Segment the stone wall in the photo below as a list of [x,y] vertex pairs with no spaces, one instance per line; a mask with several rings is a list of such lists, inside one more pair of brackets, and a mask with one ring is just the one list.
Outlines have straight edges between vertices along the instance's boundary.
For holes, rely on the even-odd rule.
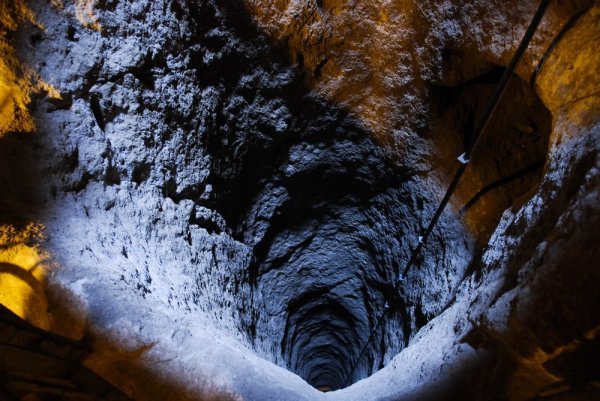
[[[245,400],[392,400],[461,398],[528,400],[538,396],[593,397],[598,324],[597,261],[599,104],[597,69],[600,63],[593,38],[598,37],[600,10],[593,1],[553,2],[461,186],[405,282],[397,278],[439,202],[480,111],[519,42],[536,7],[536,2],[373,1],[257,1],[42,0],[23,3],[1,2],[3,59],[12,87],[1,95],[17,106],[2,108],[0,182],[4,187],[2,221],[7,252],[24,243],[44,258],[42,263],[0,260],[14,269],[38,275],[41,286],[23,309],[39,311],[31,321],[68,336],[88,338],[95,350],[87,365],[136,400],[174,399]],[[12,285],[10,269],[0,270],[0,286]],[[324,395],[309,385],[323,389],[348,388]],[[37,226],[34,237],[16,234]]]

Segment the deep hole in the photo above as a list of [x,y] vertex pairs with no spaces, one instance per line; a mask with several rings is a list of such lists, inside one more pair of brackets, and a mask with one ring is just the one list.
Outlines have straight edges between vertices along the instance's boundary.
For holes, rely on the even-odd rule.
[[[250,281],[262,299],[255,300],[254,318],[246,329],[258,350],[273,355],[278,363],[296,373],[316,388],[326,390],[343,388],[380,370],[430,320],[445,308],[460,277],[466,275],[470,257],[483,247],[505,208],[515,206],[539,183],[550,131],[550,116],[533,91],[521,79],[513,78],[504,102],[482,141],[461,193],[467,200],[465,221],[473,226],[478,249],[466,248],[462,240],[434,239],[418,260],[417,266],[399,295],[393,289],[393,283],[417,230],[431,218],[423,210],[432,210],[437,204],[420,188],[424,184],[399,174],[400,169],[389,162],[367,132],[356,126],[321,130],[316,137],[299,137],[295,142],[271,149],[276,153],[264,158],[252,156],[253,149],[248,149],[241,171],[252,171],[257,175],[243,179],[244,193],[250,194],[246,200],[235,196],[235,210],[243,212],[237,215],[224,209],[230,221],[237,221],[239,238],[254,247],[256,258]],[[453,162],[466,144],[475,121],[502,73],[501,68],[493,70],[452,88],[439,88],[433,93],[436,104],[430,136],[438,147],[437,169]],[[462,268],[437,259],[440,252],[454,252],[467,260]],[[456,213],[449,213],[441,224],[460,233]],[[331,111],[320,110],[320,115],[307,115],[304,121],[318,126]],[[443,289],[431,289],[419,283],[444,282]],[[379,326],[377,324],[387,302],[392,307]],[[229,152],[229,146],[222,143],[217,150]],[[315,105],[300,105],[298,109],[315,109]],[[276,160],[267,169],[264,160]],[[492,186],[476,186],[480,180]],[[466,231],[457,237],[470,238]],[[226,207],[227,198],[220,204]]]
[[[312,95],[305,85],[302,54],[291,56],[257,40],[253,51],[239,54],[227,44],[236,42],[219,28],[204,36],[203,48],[217,54],[201,67],[203,82],[218,82],[229,87],[227,94],[215,100],[214,113],[208,121],[205,142],[211,157],[213,198],[207,200],[233,228],[233,235],[252,249],[254,258],[244,278],[251,288],[245,319],[240,324],[258,353],[295,373],[320,390],[344,388],[382,368],[409,343],[417,332],[451,303],[456,288],[468,273],[471,260],[482,249],[505,208],[516,207],[539,182],[550,130],[550,115],[530,87],[518,78],[513,78],[507,94],[472,163],[474,175],[468,175],[456,198],[464,201],[466,226],[459,221],[457,210],[449,208],[438,223],[444,231],[436,230],[399,292],[394,285],[417,240],[417,236],[430,219],[445,188],[431,188],[431,181],[406,162],[392,160],[367,129],[348,117],[348,111]],[[432,165],[439,174],[449,176],[470,137],[473,126],[503,71],[481,63],[471,71],[458,71],[448,87],[432,88],[431,130],[420,133],[437,147]],[[285,84],[267,85],[262,82],[280,82],[280,70],[272,65],[291,67],[295,77]],[[238,32],[246,38],[261,36],[245,24]],[[243,17],[227,4],[226,11],[237,25]],[[450,63],[467,63],[466,57],[447,57]],[[286,126],[284,136],[274,128],[278,124]],[[174,184],[164,189],[174,198]],[[422,154],[432,154],[428,143]],[[270,110],[267,119],[258,110]]]

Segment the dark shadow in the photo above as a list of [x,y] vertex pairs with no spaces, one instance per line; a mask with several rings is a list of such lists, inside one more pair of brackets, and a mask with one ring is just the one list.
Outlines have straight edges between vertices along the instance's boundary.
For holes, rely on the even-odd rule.
[[44,206],[40,192],[40,187],[44,179],[44,175],[39,166],[39,155],[36,150],[40,147],[36,134],[26,133],[9,133],[0,138],[0,186],[2,193],[0,200],[0,224],[10,224],[17,230],[22,230],[29,224],[36,221],[43,212]]
[[[289,319],[300,323],[288,325],[280,340],[282,356],[289,368],[316,387],[340,388],[350,382],[366,377],[383,365],[382,349],[375,344],[369,345],[367,354],[354,378],[345,377],[351,370],[352,361],[375,328],[375,318],[359,323],[358,310],[379,311],[387,294],[393,293],[399,249],[387,252],[378,248],[379,244],[402,235],[400,217],[395,215],[388,224],[378,211],[382,203],[391,208],[404,200],[399,188],[406,184],[416,172],[413,166],[396,164],[365,127],[343,108],[317,96],[307,84],[306,73],[301,63],[292,64],[285,44],[274,43],[255,26],[242,1],[217,1],[219,11],[234,34],[223,32],[211,6],[205,4],[198,7],[197,16],[203,21],[197,36],[216,55],[210,63],[198,62],[198,80],[203,84],[227,89],[214,108],[214,117],[207,121],[206,145],[212,161],[210,184],[214,190],[214,196],[199,202],[218,211],[234,229],[233,236],[252,247],[255,254],[246,278],[255,292],[268,296],[260,287],[286,285],[266,278],[271,272],[289,269],[291,274],[298,274],[307,266],[294,262],[319,249],[332,255],[314,263],[315,269],[335,266],[341,281],[353,274],[349,258],[337,254],[341,249],[366,261],[364,268],[368,289],[350,288],[337,299],[328,292],[327,278],[314,283],[314,287],[326,289],[317,297],[289,292],[287,313],[294,314],[305,307],[302,300],[310,298],[315,307]],[[251,320],[241,326],[252,342],[269,314],[255,299],[254,293],[250,300]],[[385,232],[371,229],[377,224],[387,224]],[[305,367],[320,358],[319,367],[311,370]],[[381,338],[386,338],[385,327],[380,327]],[[301,292],[302,283],[298,283],[295,290]],[[340,305],[357,303],[355,308]],[[340,327],[335,322],[351,322]],[[329,348],[320,345],[329,341]],[[369,293],[359,297],[363,290]]]

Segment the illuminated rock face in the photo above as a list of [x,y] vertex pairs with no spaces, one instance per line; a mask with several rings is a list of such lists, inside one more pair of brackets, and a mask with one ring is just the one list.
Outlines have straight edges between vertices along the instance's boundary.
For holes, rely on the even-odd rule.
[[[560,3],[551,9],[509,90],[465,179],[405,282],[397,279],[437,205],[474,121],[521,37],[535,6],[534,2],[474,2],[468,5],[450,2],[218,1],[123,1],[30,2],[40,28],[26,24],[8,40],[21,62],[62,95],[36,95],[30,108],[38,130],[24,139],[11,132],[0,138],[2,181],[8,187],[2,223],[9,227],[42,224],[44,237],[33,244],[55,269],[47,278],[46,294],[29,301],[50,310],[45,325],[64,334],[93,336],[95,352],[87,365],[136,399],[335,400],[494,398],[525,400],[564,384],[572,397],[584,394],[593,371],[599,319],[591,305],[598,305],[595,237],[598,233],[598,79],[590,73],[599,65],[597,54],[589,50],[600,19],[597,6],[573,19],[593,2]],[[570,19],[573,26],[548,53],[548,45]],[[367,379],[327,397],[313,388],[340,389],[376,373]],[[535,88],[527,84],[542,57]]]

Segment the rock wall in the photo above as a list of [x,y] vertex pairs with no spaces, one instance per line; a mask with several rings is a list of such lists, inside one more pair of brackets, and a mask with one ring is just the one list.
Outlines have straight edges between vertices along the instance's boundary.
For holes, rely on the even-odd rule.
[[[66,335],[88,338],[95,350],[87,365],[135,399],[352,400],[449,399],[455,392],[465,399],[532,399],[537,396],[593,397],[598,329],[597,259],[599,98],[593,37],[599,33],[599,8],[592,0],[553,3],[482,145],[454,199],[407,279],[399,284],[398,276],[434,211],[479,110],[514,51],[536,6],[535,2],[373,2],[79,0],[2,4],[3,60],[14,84],[1,95],[20,107],[2,108],[0,182],[5,188],[2,245],[12,256],[23,243],[43,256],[43,264],[2,256],[1,288],[13,270],[39,275],[40,286],[22,309],[39,311],[31,321]],[[40,236],[16,235],[27,227],[39,227]],[[312,388],[341,389],[361,379],[346,389],[325,395]]]

